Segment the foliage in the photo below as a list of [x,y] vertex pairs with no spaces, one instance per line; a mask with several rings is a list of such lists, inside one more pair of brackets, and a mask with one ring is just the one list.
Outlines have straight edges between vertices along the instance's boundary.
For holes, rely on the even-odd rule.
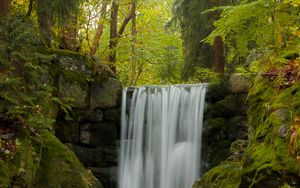
[[300,72],[299,65],[299,61],[295,60],[289,60],[287,64],[282,67],[277,68],[277,67],[274,66],[270,68],[270,70],[263,74],[264,77],[268,77],[270,80],[274,81],[274,85],[273,86],[278,89],[286,88],[291,86],[295,83],[299,83],[300,79]]
[[46,67],[52,56],[50,55],[45,55],[41,50],[41,44],[35,30],[33,23],[26,17],[18,16],[10,18],[9,22],[3,21],[0,30],[1,35],[0,50],[0,63],[1,69],[0,78],[0,96],[2,99],[1,112],[5,112],[27,116],[34,111],[35,106],[39,105],[43,108],[42,104],[44,99],[48,97],[52,90],[44,76],[47,75],[47,71]]
[[298,0],[292,1],[283,1],[261,0],[249,1],[245,0],[234,6],[228,6],[222,7],[222,11],[221,18],[213,24],[217,27],[205,40],[211,44],[214,44],[214,37],[221,36],[229,48],[228,60],[232,61],[241,57],[248,57],[250,50],[255,49],[262,53],[280,54],[287,50],[293,48],[295,51],[295,48],[299,42],[299,38],[297,34],[299,30],[299,8],[297,8]]

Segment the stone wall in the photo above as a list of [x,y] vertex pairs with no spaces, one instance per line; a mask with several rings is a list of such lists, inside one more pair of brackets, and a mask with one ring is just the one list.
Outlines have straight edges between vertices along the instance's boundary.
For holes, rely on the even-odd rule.
[[[61,101],[67,104],[61,104],[57,118],[56,129],[56,134],[59,139],[73,150],[85,167],[91,170],[97,178],[101,181],[105,188],[116,188],[118,154],[119,122],[120,116],[121,92],[122,88],[121,83],[116,78],[109,68],[102,64],[98,64],[96,71],[89,68],[88,64],[84,64],[82,57],[63,56],[58,59],[58,69],[56,81],[58,89],[57,94]],[[72,110],[68,112],[68,106],[72,106]]]
[[228,158],[234,159],[242,157],[242,150],[238,150],[238,153],[235,148],[246,147],[247,143],[248,129],[246,110],[246,100],[248,89],[248,81],[241,74],[235,74],[229,77],[225,77],[215,82],[210,83],[206,96],[206,110],[204,116],[202,147],[202,173],[203,173],[216,166],[221,162]]

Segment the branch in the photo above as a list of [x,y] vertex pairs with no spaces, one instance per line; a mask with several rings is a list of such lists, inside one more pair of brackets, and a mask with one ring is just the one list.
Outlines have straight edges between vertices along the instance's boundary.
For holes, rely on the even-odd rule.
[[127,25],[130,21],[131,20],[136,16],[136,2],[137,1],[133,0],[131,4],[131,8],[129,13],[125,19],[124,19],[122,24],[119,30],[118,35],[119,36],[121,36],[124,32]]
[[30,0],[27,12],[27,16],[30,16],[33,9],[33,4],[34,0]]
[[96,34],[95,34],[92,46],[91,53],[90,55],[92,56],[96,54],[97,50],[99,47],[100,39],[103,33],[104,26],[104,22],[106,19],[107,10],[106,10],[108,5],[107,3],[103,3],[101,13],[100,19],[99,20]]

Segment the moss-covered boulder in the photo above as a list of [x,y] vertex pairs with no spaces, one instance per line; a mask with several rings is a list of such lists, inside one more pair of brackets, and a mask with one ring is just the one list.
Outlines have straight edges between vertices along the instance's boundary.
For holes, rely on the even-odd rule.
[[244,188],[252,187],[253,188],[263,188],[270,187],[274,188],[293,187],[300,187],[300,150],[299,146],[300,138],[300,84],[296,82],[292,85],[281,87],[277,87],[280,80],[272,80],[264,76],[264,74],[259,74],[256,78],[249,92],[248,99],[249,137],[248,146],[244,150],[242,160],[228,160],[222,163],[205,174],[202,179],[196,182],[193,188],[228,187],[233,188],[237,187]]
[[[87,171],[79,161],[74,153],[58,140],[52,133],[44,132],[39,134],[30,129],[20,126],[19,130],[14,128],[7,129],[3,126],[1,129],[1,142],[5,145],[9,145],[7,153],[11,152],[8,158],[1,155],[0,160],[0,187],[6,188],[7,187],[32,187],[41,188],[39,187],[48,188],[65,188],[70,187],[87,188],[91,187],[102,188],[101,183],[95,178],[91,172]],[[10,142],[3,140],[2,136],[7,134],[7,132],[3,133],[3,130],[10,130],[13,136],[10,138]],[[6,146],[0,146],[1,152],[4,147]]]

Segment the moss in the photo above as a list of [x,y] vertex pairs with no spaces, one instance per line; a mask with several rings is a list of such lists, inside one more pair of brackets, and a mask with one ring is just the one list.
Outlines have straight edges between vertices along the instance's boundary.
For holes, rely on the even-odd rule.
[[102,188],[102,186],[94,176],[90,172],[86,170],[76,157],[74,153],[59,141],[55,136],[50,133],[46,132],[39,136],[31,136],[28,131],[23,131],[17,134],[16,140],[17,144],[17,152],[13,159],[4,161],[5,160],[0,160],[0,187],[36,187],[50,188],[53,187],[57,188],[62,187],[86,188],[93,187],[97,187]]
[[31,140],[27,131],[23,131],[22,133],[19,133],[15,141],[18,142],[17,150],[16,154],[12,160],[5,161],[1,161],[1,167],[0,174],[3,174],[3,176],[1,175],[0,187],[8,187],[13,184],[14,185],[18,185],[23,186],[32,187],[35,177],[36,172],[39,165],[39,161],[41,156],[42,145],[38,142],[41,141],[39,138],[35,138],[35,140]]
[[62,71],[61,75],[63,75],[63,78],[67,81],[72,83],[76,82],[84,86],[86,86],[88,81],[91,81],[92,79],[90,75],[85,74],[77,72],[72,71],[68,71],[64,70],[66,71]]
[[102,185],[94,178],[90,172],[86,171],[73,152],[71,151],[64,145],[54,136],[48,133],[46,133],[41,136],[44,138],[44,142],[45,147],[42,155],[42,159],[40,167],[38,172],[39,178],[36,183],[36,187],[50,187],[48,188],[54,187],[56,188],[63,187],[85,188],[90,187],[102,187]]
[[71,57],[79,60],[85,63],[87,63],[85,64],[91,68],[92,60],[89,56],[87,56],[82,54],[82,53],[66,50],[56,49],[52,48],[48,48],[47,50],[46,48],[46,53],[48,53],[52,55],[56,55],[58,57]]
[[[253,84],[247,97],[249,126],[250,131],[249,140],[249,144],[240,162],[236,163],[239,169],[235,168],[234,163],[227,161],[207,172],[194,188],[199,187],[209,188],[214,187],[253,187],[257,188],[272,187],[276,188],[285,187],[300,187],[300,180],[299,176],[300,168],[300,164],[294,155],[289,154],[290,144],[290,138],[291,134],[289,130],[292,125],[293,118],[300,115],[300,84],[295,84],[288,88],[278,89],[272,86],[273,83],[259,74]],[[236,173],[232,174],[233,181],[230,176],[234,168]],[[228,168],[224,168],[224,164],[230,164]]]
[[193,186],[193,188],[221,188],[219,187],[226,188],[238,188],[240,183],[241,177],[241,172],[242,168],[241,163],[237,162],[225,162],[212,169],[204,175],[202,179],[196,182]]

